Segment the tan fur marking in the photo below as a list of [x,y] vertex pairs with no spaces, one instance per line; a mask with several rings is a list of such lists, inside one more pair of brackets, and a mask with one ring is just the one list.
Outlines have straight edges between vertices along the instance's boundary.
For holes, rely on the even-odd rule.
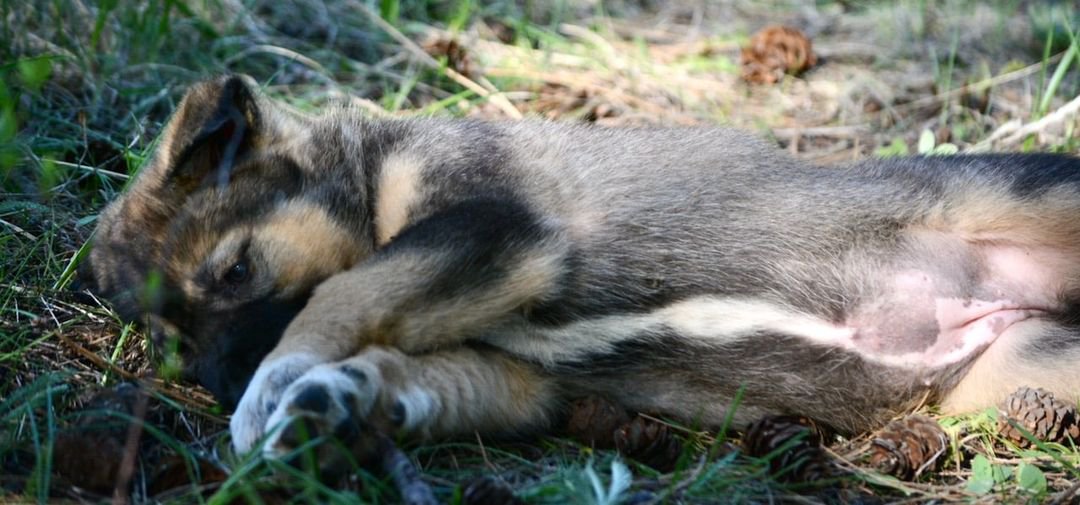
[[1044,388],[1060,395],[1072,394],[1080,390],[1080,377],[1074,372],[1076,363],[1080,362],[1080,354],[1073,348],[1064,349],[1056,356],[1032,357],[1028,355],[1031,351],[1025,348],[1031,341],[1043,338],[1054,324],[1042,321],[1030,321],[1014,326],[1009,335],[1004,335],[981,355],[971,367],[957,386],[948,393],[941,405],[942,411],[951,414],[969,412],[997,404],[1021,386]]
[[415,312],[401,322],[396,340],[392,344],[404,350],[429,348],[442,342],[432,342],[432,336],[445,335],[469,335],[530,302],[550,290],[558,278],[562,267],[558,257],[543,253],[535,253],[521,260],[505,281],[469,298],[457,298],[430,305],[423,310]]
[[[291,323],[281,341],[269,356],[276,357],[302,351],[322,356],[328,360],[341,359],[366,345],[373,344],[396,347],[407,352],[418,352],[456,344],[508,316],[518,309],[548,292],[557,280],[562,267],[557,254],[535,252],[520,261],[505,280],[468,298],[459,297],[430,303],[419,309],[408,306],[435,272],[436,265],[428,258],[414,254],[399,253],[392,262],[339,274],[320,284],[308,305]],[[377,294],[371,290],[372,284],[383,288]]]
[[264,224],[255,230],[252,237],[253,243],[267,260],[270,270],[276,273],[275,285],[282,291],[305,289],[333,274],[347,269],[359,261],[362,249],[350,232],[335,222],[323,209],[299,202],[290,202],[276,211]]
[[332,219],[323,209],[307,204],[293,201],[280,207],[254,230],[243,228],[230,229],[220,236],[211,229],[198,234],[185,244],[170,267],[175,278],[181,279],[180,287],[188,298],[199,299],[204,296],[204,288],[196,283],[195,274],[206,263],[219,270],[226,262],[234,261],[242,242],[250,235],[253,249],[267,262],[264,268],[274,274],[273,284],[282,295],[291,296],[298,291],[307,289],[335,273],[349,268],[361,259],[362,249],[351,233]]
[[203,299],[207,294],[204,286],[200,285],[197,278],[197,273],[207,264],[213,265],[233,258],[226,258],[238,248],[247,232],[247,228],[235,228],[228,230],[219,230],[201,229],[196,233],[191,234],[186,240],[177,244],[174,250],[170,251],[171,261],[165,264],[170,276],[178,281],[179,287],[187,298],[195,300]]
[[376,244],[381,247],[391,241],[408,223],[410,209],[418,202],[421,196],[419,190],[420,178],[424,165],[423,161],[411,154],[397,153],[388,156],[383,163],[377,183],[374,223],[376,232]]
[[959,233],[962,238],[971,242],[1004,240],[1017,244],[1067,248],[1080,255],[1080,221],[1076,218],[1080,213],[1080,195],[1073,189],[1059,186],[1048,190],[1036,199],[1020,199],[1007,188],[997,185],[982,184],[963,189],[962,193],[949,198],[934,206],[924,223],[931,228],[942,231]]
[[431,411],[426,419],[417,419],[419,435],[424,437],[453,435],[476,430],[491,432],[514,430],[546,424],[555,391],[551,382],[536,372],[534,368],[499,353],[485,352],[468,349],[456,349],[419,356],[408,356],[393,348],[372,347],[346,362],[365,369],[364,362],[377,365],[383,384],[383,397],[371,420],[378,424],[400,394],[421,392],[429,397],[431,404],[438,411]]

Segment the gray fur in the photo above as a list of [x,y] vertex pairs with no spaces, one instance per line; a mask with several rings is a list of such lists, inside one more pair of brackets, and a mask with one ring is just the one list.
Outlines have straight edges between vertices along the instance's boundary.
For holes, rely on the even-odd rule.
[[[847,432],[865,430],[923,401],[947,399],[986,346],[960,351],[965,340],[948,341],[942,311],[953,305],[1007,300],[1023,312],[1025,367],[1064,345],[1038,382],[1064,384],[1066,395],[1080,394],[1080,381],[1071,378],[1078,352],[1080,225],[1072,224],[1080,207],[1080,160],[1050,155],[998,155],[878,160],[831,168],[808,165],[745,133],[720,128],[622,129],[533,121],[495,123],[442,119],[374,120],[347,109],[316,117],[293,116],[260,97],[251,153],[238,156],[233,181],[226,187],[191,188],[181,204],[163,211],[156,255],[122,252],[108,237],[123,235],[125,211],[108,210],[94,261],[97,280],[116,280],[116,266],[157,264],[171,275],[168,286],[183,286],[185,270],[172,264],[204,261],[198,248],[178,245],[220,240],[229,230],[259,226],[282,201],[320,208],[347,231],[356,262],[319,275],[284,301],[266,293],[250,296],[285,304],[306,303],[270,357],[313,351],[325,363],[346,360],[372,345],[390,346],[416,357],[464,347],[491,346],[521,362],[513,371],[556,384],[565,392],[597,391],[640,410],[657,410],[708,423],[721,422],[737,390],[746,388],[739,421],[766,413],[802,413]],[[393,158],[420,165],[404,202],[378,202]],[[211,300],[186,298],[179,313],[189,318],[231,318]],[[233,427],[248,436],[260,433],[269,412],[245,410],[243,400]],[[274,405],[289,381],[256,385],[261,404]],[[281,188],[269,199],[259,163],[269,163]],[[195,341],[222,338],[207,326],[183,322]],[[175,167],[162,158],[140,180],[156,181]],[[1049,273],[1043,284],[1024,285],[1026,267]],[[399,210],[405,217],[401,229],[378,230]],[[556,411],[559,401],[541,394],[542,412]],[[232,328],[244,328],[250,313],[231,320]],[[268,329],[261,337],[275,343],[281,334]],[[442,431],[467,432],[470,426],[454,424]],[[1025,378],[1000,376],[1001,387]],[[520,301],[502,309],[500,298]]]

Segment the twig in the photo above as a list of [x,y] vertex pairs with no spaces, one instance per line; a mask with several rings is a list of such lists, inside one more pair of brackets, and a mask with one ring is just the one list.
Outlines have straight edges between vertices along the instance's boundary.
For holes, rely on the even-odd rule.
[[1080,113],[1080,96],[1078,96],[1056,110],[1040,119],[1024,125],[1020,119],[1010,120],[999,127],[985,139],[969,149],[970,152],[976,152],[985,151],[995,145],[1012,145],[1021,142],[1030,135],[1043,132],[1049,127],[1066,121],[1072,116]]
[[61,341],[65,345],[86,359],[99,368],[105,370],[115,372],[126,380],[135,381],[139,380],[138,376],[106,360],[73,340],[69,337],[61,333],[57,332],[57,336]]
[[445,75],[459,84],[480,96],[488,99],[508,116],[515,119],[522,119],[522,114],[486,79],[480,78],[480,84],[451,68],[442,68],[438,61],[410,39],[376,13],[366,5],[356,0],[347,0],[348,4],[365,14],[369,19],[423,63],[429,67],[443,71]]
[[1041,132],[1051,126],[1057,124],[1067,121],[1070,117],[1080,112],[1080,96],[1077,96],[1069,102],[1064,105],[1053,112],[1036,121],[1027,124],[1021,127],[1001,141],[1004,144],[1015,144],[1020,142],[1029,135]]
[[52,305],[45,300],[44,296],[39,295],[39,299],[46,310],[49,314],[55,324],[57,329],[61,329],[62,325],[56,316],[55,312]]
[[1050,505],[1060,505],[1066,503],[1071,503],[1072,498],[1077,495],[1078,491],[1080,491],[1080,480],[1074,484],[1068,489],[1057,496],[1050,502]]
[[394,117],[391,113],[378,104],[371,100],[351,95],[348,95],[349,104],[362,109],[376,117]]
[[203,416],[217,421],[224,422],[223,418],[219,415],[212,414],[207,411],[211,406],[209,402],[202,401],[191,395],[182,395],[162,386],[161,379],[146,380],[106,360],[58,331],[53,331],[63,344],[101,369],[114,372],[126,380],[144,383],[150,388],[175,401],[190,406],[194,403],[197,408],[196,412]]
[[628,94],[616,89],[613,84],[607,83],[606,85],[598,84],[583,79],[579,76],[572,76],[562,72],[541,72],[526,70],[512,70],[495,68],[488,70],[489,75],[515,77],[560,85],[572,88],[577,88],[603,95],[646,110],[650,113],[665,117],[672,116],[670,110],[633,95]]
[[18,226],[5,220],[0,219],[0,224],[9,227],[16,233],[32,241],[36,241],[37,237]]
[[831,126],[813,127],[777,128],[772,130],[772,134],[776,137],[786,139],[795,138],[805,136],[815,137],[854,138],[861,134],[866,134],[870,133],[869,125],[861,124],[857,125]]
[[98,173],[110,177],[122,180],[126,180],[130,178],[129,175],[103,169],[80,163],[74,163],[53,159],[45,159],[60,166],[64,166],[74,168],[92,173]]
[[603,53],[603,58],[607,60],[609,64],[613,63],[617,63],[616,68],[623,67],[618,54],[612,44],[603,37],[593,31],[583,27],[566,23],[559,24],[559,31],[567,35],[578,39],[590,44]]
[[315,71],[328,82],[330,82],[329,73],[323,66],[316,61],[298,52],[279,46],[268,44],[259,44],[247,48],[226,59],[224,63],[227,66],[233,63],[256,53],[267,53],[283,57],[297,62]]
[[[900,111],[911,110],[933,105],[962,95],[970,90],[994,86],[1025,77],[1038,71],[1043,67],[1044,63],[1040,62],[1017,70],[965,85],[958,88],[927,97],[894,106],[893,109]],[[1052,63],[1062,59],[1064,51],[1047,59],[1045,63]]]
[[829,42],[819,43],[815,41],[813,47],[814,52],[821,58],[830,59],[868,59],[872,60],[882,54],[883,48],[879,46],[865,43],[845,41]]
[[134,474],[136,461],[139,453],[139,445],[149,404],[149,394],[145,389],[139,388],[132,413],[132,422],[128,425],[122,459],[117,472],[116,482],[114,487],[112,500],[114,504],[119,505],[131,503],[131,497],[128,491]]
[[968,149],[969,152],[975,152],[984,151],[988,149],[1002,138],[1014,132],[1023,126],[1023,122],[1019,118],[1015,118],[1008,121],[1001,125],[985,139]]
[[[542,58],[554,66],[563,67],[586,68],[593,64],[592,60],[577,55],[551,50],[542,51],[524,47],[507,45],[499,42],[494,42],[480,39],[472,42],[470,46],[475,47],[479,54],[490,55],[500,55],[507,59],[522,61],[528,58],[536,58],[536,54],[542,54]],[[441,37],[449,36],[448,32],[440,30],[431,30],[431,33]]]
[[412,462],[386,435],[378,434],[378,455],[384,472],[391,477],[402,498],[402,502],[407,505],[435,505],[439,503],[436,499],[432,490],[428,484],[422,480],[420,471]]
[[89,319],[94,322],[101,322],[101,317],[75,304],[70,303],[57,299],[52,299],[52,303],[66,308],[70,311],[78,312]]
[[478,430],[474,434],[480,449],[481,455],[486,467],[492,471],[496,471],[497,470],[490,460],[488,456],[487,452],[482,439]]

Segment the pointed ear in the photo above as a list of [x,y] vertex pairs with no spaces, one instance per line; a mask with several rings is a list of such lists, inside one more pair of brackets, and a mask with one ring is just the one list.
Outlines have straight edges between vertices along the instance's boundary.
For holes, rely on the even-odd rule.
[[160,160],[167,168],[165,185],[185,195],[208,183],[227,184],[234,162],[248,153],[262,134],[262,121],[256,83],[248,76],[226,76],[195,85],[187,92],[178,110],[170,122],[162,139]]
[[166,237],[168,224],[192,193],[207,184],[228,182],[235,162],[271,140],[276,127],[266,117],[276,117],[273,104],[259,96],[255,81],[245,76],[227,76],[196,84],[190,88],[159,139],[155,154],[149,164],[143,167],[123,194],[99,214],[92,250],[85,260],[84,274],[97,291],[113,300],[127,318],[141,311],[140,290],[147,282],[149,272],[160,266],[161,246]]

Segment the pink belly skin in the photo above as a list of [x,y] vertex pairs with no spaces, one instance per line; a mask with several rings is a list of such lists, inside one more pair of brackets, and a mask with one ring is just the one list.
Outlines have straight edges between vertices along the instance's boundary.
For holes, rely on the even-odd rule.
[[1015,304],[1007,301],[986,302],[955,299],[938,299],[937,308],[939,332],[933,345],[920,352],[912,352],[887,357],[884,361],[903,366],[930,368],[937,368],[959,363],[975,356],[1004,334],[1013,324],[1046,313],[1042,310],[1022,308]]
[[[1047,315],[1045,296],[1024,296],[1021,302],[1004,296],[1008,293],[1020,293],[1015,289],[985,289],[980,291],[996,298],[989,300],[940,295],[952,287],[952,283],[936,281],[928,272],[906,271],[895,275],[892,284],[880,298],[859,308],[845,324],[853,331],[849,347],[870,361],[910,369],[936,369],[965,362],[977,356],[1015,324],[1028,319]],[[1014,288],[1014,278],[995,284]]]

